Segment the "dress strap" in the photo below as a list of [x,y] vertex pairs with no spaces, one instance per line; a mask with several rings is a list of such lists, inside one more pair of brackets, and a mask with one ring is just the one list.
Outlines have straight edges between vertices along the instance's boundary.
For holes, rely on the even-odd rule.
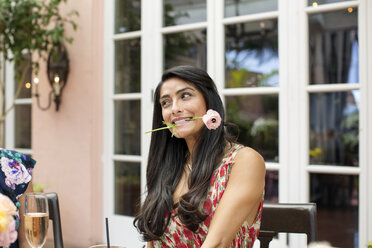
[[240,149],[244,148],[244,146],[240,144],[233,144],[233,145],[229,152],[225,157],[222,162],[222,166],[220,167],[225,167],[227,179],[229,177],[232,166],[233,166],[236,155],[239,151]]
[[239,144],[233,144],[231,148],[230,149],[230,150],[223,160],[223,163],[233,163],[236,155],[240,149],[244,147],[243,145]]

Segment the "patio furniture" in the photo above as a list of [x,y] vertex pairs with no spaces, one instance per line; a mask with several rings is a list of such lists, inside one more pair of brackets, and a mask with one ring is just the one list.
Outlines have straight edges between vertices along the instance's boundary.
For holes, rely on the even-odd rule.
[[307,244],[316,240],[316,230],[317,226],[316,215],[316,204],[314,203],[295,204],[283,203],[279,203],[275,204],[271,203],[264,203],[263,208],[261,223],[261,227],[258,239],[260,240],[261,248],[268,248],[271,241],[279,232],[294,233],[305,233],[307,236]]
[[47,193],[49,212],[49,219],[52,220],[53,224],[54,245],[55,248],[63,248],[63,242],[61,225],[61,221],[59,208],[58,195],[55,193]]

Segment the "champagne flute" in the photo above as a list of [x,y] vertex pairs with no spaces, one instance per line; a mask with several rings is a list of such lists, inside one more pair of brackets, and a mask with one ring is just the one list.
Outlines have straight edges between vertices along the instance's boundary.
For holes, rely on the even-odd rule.
[[27,193],[25,197],[24,218],[24,228],[26,239],[32,248],[40,248],[45,244],[48,229],[49,215],[48,207],[48,203],[46,195],[41,193]]

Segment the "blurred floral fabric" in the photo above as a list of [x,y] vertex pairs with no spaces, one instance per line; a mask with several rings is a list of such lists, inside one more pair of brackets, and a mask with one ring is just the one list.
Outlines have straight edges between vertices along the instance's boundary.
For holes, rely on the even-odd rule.
[[[7,196],[14,204],[18,209],[20,206],[18,200],[21,195],[26,191],[28,185],[31,180],[32,176],[32,171],[35,165],[36,161],[29,156],[12,150],[8,150],[0,148],[0,193]],[[18,229],[19,223],[19,212],[15,217],[15,230]],[[10,247],[13,248],[18,247],[18,242],[14,242]]]

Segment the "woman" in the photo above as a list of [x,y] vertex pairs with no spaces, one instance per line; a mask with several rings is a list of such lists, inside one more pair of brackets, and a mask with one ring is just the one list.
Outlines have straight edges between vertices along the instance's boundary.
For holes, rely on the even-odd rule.
[[[168,130],[157,131],[152,133],[147,170],[147,196],[141,209],[133,222],[148,243],[148,247],[251,247],[258,234],[260,223],[263,200],[265,169],[264,161],[260,155],[252,149],[236,144],[226,132],[224,125],[224,108],[214,83],[207,73],[200,69],[189,66],[179,66],[164,72],[162,79],[155,92],[153,128],[161,127],[164,122],[173,127]],[[210,130],[206,128],[202,120],[193,118],[204,116],[208,109],[216,110],[222,118],[222,124],[215,130]]]
[[[2,149],[0,147],[0,193],[7,196],[15,205],[18,209],[18,213],[15,219],[15,226],[18,231],[18,239],[14,241],[9,239],[9,237],[5,238],[9,241],[14,243],[10,245],[11,248],[24,247],[29,247],[25,238],[23,230],[23,225],[19,223],[23,215],[24,197],[24,192],[32,192],[32,187],[31,183],[32,171],[36,162],[36,161],[28,156],[18,152],[10,150]],[[3,234],[0,235],[0,241],[4,239]]]

